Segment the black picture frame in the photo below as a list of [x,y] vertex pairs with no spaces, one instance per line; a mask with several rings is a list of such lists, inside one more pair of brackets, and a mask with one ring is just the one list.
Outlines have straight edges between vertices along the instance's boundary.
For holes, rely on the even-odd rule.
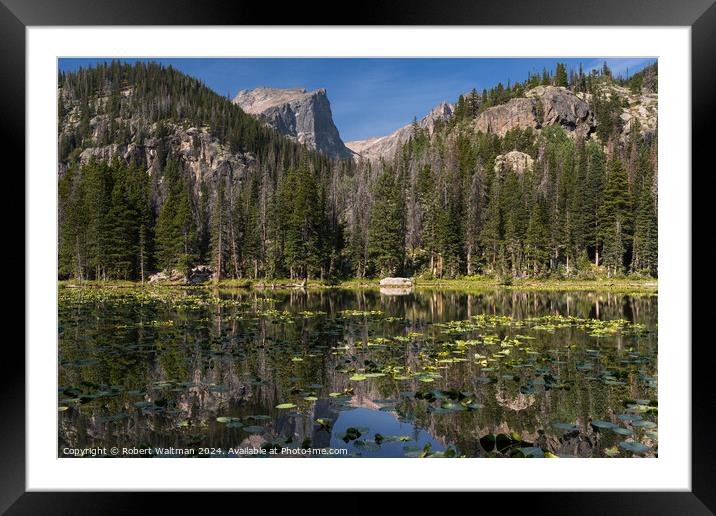
[[[339,4],[320,1],[310,3],[310,9],[301,7],[277,9],[276,4],[265,2],[223,2],[211,0],[0,0],[0,107],[3,142],[18,161],[13,171],[6,165],[5,172],[14,174],[18,184],[13,198],[23,198],[17,193],[25,190],[17,170],[25,170],[25,29],[29,26],[95,25],[276,25],[294,24],[317,25],[538,25],[679,26],[691,26],[692,118],[692,163],[712,164],[703,171],[707,174],[713,169],[712,150],[714,134],[712,118],[716,113],[716,5],[713,0],[602,0],[598,2],[507,0],[496,2],[470,2],[466,0],[364,2],[353,16],[343,15],[321,21],[318,13],[334,13]],[[691,492],[663,492],[517,493],[509,495],[509,506],[522,502],[531,513],[670,514],[713,514],[716,509],[716,448],[711,434],[714,427],[713,392],[708,368],[714,356],[710,342],[696,343],[692,348],[692,447],[683,451],[691,454]],[[3,452],[0,458],[0,509],[8,514],[122,514],[146,507],[148,494],[124,493],[51,493],[25,492],[25,354],[17,345],[14,352],[8,351],[1,363],[5,385],[2,394],[4,414],[12,414],[1,423]],[[164,512],[171,512],[170,505],[185,506],[190,493],[161,494]],[[340,503],[346,507],[361,508],[360,494],[350,494]]]

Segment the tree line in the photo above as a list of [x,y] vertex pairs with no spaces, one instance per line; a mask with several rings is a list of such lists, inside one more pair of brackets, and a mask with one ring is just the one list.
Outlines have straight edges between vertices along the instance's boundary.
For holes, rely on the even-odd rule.
[[[391,160],[378,163],[331,160],[283,138],[195,80],[172,69],[146,63],[131,65],[114,63],[60,75],[60,159],[66,167],[59,180],[59,276],[86,279],[145,279],[154,270],[187,270],[197,264],[210,264],[220,278],[317,278],[332,280],[401,274],[440,277],[489,274],[511,277],[591,276],[601,270],[611,276],[635,272],[657,276],[657,232],[656,137],[643,138],[635,125],[624,142],[618,121],[602,127],[601,119],[616,120],[620,105],[599,96],[593,82],[615,80],[607,73],[589,74],[592,102],[601,112],[598,139],[579,139],[560,127],[509,131],[503,138],[473,131],[470,121],[480,110],[459,112],[431,135],[415,126],[412,137]],[[249,152],[258,158],[245,168],[199,184],[188,173],[183,156],[168,144],[173,126],[188,123],[206,126],[234,152]],[[150,169],[117,157],[109,161],[79,161],[82,149],[114,143],[141,143],[151,137],[164,150]],[[515,150],[528,154],[535,162],[527,171],[496,166],[497,156]],[[561,67],[548,80],[563,82]],[[565,87],[579,88],[579,73]]]

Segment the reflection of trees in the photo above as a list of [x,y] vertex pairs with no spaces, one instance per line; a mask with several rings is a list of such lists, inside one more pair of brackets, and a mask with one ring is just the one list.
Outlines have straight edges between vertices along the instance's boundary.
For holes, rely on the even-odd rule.
[[[416,371],[424,365],[418,354],[437,344],[430,323],[465,319],[478,314],[509,315],[516,319],[555,314],[607,319],[624,318],[655,327],[658,303],[655,296],[637,297],[611,293],[552,293],[537,291],[489,290],[469,293],[419,288],[404,296],[381,296],[377,289],[221,293],[222,297],[241,301],[242,305],[179,309],[163,304],[106,308],[97,310],[77,309],[61,313],[59,378],[61,387],[76,387],[87,381],[103,390],[119,385],[119,394],[91,401],[60,414],[60,442],[78,446],[124,444],[236,446],[248,441],[246,433],[215,422],[217,414],[238,417],[267,414],[272,419],[258,423],[266,429],[250,442],[290,437],[297,444],[308,438],[317,446],[328,445],[329,433],[315,431],[315,418],[336,419],[341,402],[326,395],[352,387],[355,391],[349,405],[377,409],[376,399],[400,399],[398,416],[408,418],[446,444],[455,443],[466,455],[480,455],[479,438],[486,433],[518,432],[528,441],[555,439],[549,424],[555,421],[575,422],[585,429],[584,434],[549,446],[565,446],[579,454],[596,442],[586,430],[589,416],[611,417],[623,410],[622,399],[648,397],[631,367],[626,385],[608,388],[575,372],[575,363],[585,360],[582,350],[589,346],[601,349],[603,358],[596,362],[594,376],[607,367],[617,366],[627,347],[656,354],[656,335],[637,341],[626,337],[590,339],[573,327],[538,337],[531,345],[540,350],[559,350],[548,365],[557,377],[574,382],[569,390],[537,390],[532,395],[519,392],[528,372],[515,370],[485,373],[472,362],[453,364],[441,371],[442,378],[428,385],[415,380],[398,381],[385,377],[354,383],[340,369],[363,369],[367,358],[380,365],[401,365]],[[484,407],[470,412],[434,413],[435,404],[400,396],[403,391],[464,389]],[[371,338],[407,334],[412,331],[425,332],[427,341],[395,343],[385,347],[366,347]],[[268,308],[295,313],[324,311],[330,315],[294,318],[291,325],[272,316],[255,316]],[[405,319],[389,322],[365,317],[335,318],[340,311],[345,310],[377,311]],[[300,405],[299,411],[283,413],[273,407],[289,400]],[[135,408],[137,402],[166,403],[155,412]],[[297,392],[315,391],[320,400],[312,403],[302,402]],[[76,367],[72,362],[93,358],[94,364]],[[172,326],[151,326],[151,321],[174,321]],[[344,354],[334,354],[334,346],[349,346]],[[496,383],[480,383],[478,377],[492,376]],[[516,374],[520,381],[503,379],[502,373]],[[565,347],[565,342],[577,344],[575,352]],[[106,420],[124,413],[126,417]],[[495,331],[502,337],[508,330]]]

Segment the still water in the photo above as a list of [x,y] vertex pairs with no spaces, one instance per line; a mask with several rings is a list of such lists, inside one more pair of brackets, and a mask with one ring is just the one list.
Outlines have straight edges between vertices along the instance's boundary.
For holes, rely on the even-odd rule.
[[658,450],[657,415],[657,295],[604,292],[412,289],[227,290],[168,288],[143,289],[59,288],[58,456],[69,456],[76,449],[117,447],[120,455],[185,456],[414,457],[656,457]]

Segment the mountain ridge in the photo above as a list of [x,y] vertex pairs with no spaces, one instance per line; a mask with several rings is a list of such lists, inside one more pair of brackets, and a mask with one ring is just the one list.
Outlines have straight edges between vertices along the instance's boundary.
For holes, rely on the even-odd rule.
[[[407,124],[384,136],[346,142],[346,146],[354,152],[357,158],[361,158],[373,161],[382,157],[388,159],[393,157],[399,146],[404,144],[409,140],[413,133],[413,124]],[[437,105],[424,117],[414,123],[418,128],[426,130],[430,136],[434,131],[437,124],[446,121],[453,115],[454,111],[455,105],[443,100]]]
[[[87,279],[144,279],[146,271],[187,269],[196,264],[209,264],[219,278],[345,278],[427,274],[431,277],[454,277],[464,274],[514,274],[524,276],[592,274],[591,265],[605,267],[609,275],[631,272],[657,274],[657,179],[658,99],[655,79],[644,75],[642,84],[613,79],[605,72],[564,87],[558,76],[539,79],[460,98],[455,105],[441,104],[425,121],[417,139],[410,123],[395,140],[405,140],[394,160],[333,159],[287,136],[192,77],[148,62],[131,65],[111,64],[58,76],[58,277]],[[305,106],[326,92],[292,89],[254,109],[290,115],[292,98]],[[486,133],[477,126],[490,122]]]

